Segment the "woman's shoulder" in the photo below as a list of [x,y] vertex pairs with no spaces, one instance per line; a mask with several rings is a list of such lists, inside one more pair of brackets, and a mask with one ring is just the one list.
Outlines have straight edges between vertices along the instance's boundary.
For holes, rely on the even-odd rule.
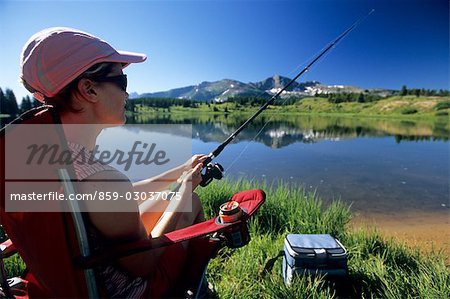
[[92,175],[77,183],[78,187],[77,189],[84,193],[95,194],[101,194],[99,195],[109,194],[114,197],[115,201],[125,202],[129,202],[129,200],[124,200],[130,198],[129,194],[133,192],[133,186],[128,177],[119,171],[115,170],[110,170],[106,171],[99,171]]
[[68,141],[67,144],[72,156],[72,164],[77,178],[80,182],[87,179],[92,179],[92,177],[101,176],[119,177],[124,175],[120,173],[117,169],[107,164],[103,163],[95,158],[90,151],[80,144]]
[[84,179],[86,181],[100,181],[115,182],[119,184],[122,183],[126,183],[131,184],[131,183],[128,177],[124,174],[116,169],[111,167],[110,169],[106,169],[99,171],[98,171]]

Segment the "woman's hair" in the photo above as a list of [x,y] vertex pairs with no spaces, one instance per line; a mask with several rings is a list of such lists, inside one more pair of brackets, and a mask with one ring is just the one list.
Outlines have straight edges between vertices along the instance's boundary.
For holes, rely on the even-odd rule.
[[[50,98],[45,98],[45,104],[52,105],[57,111],[62,112],[66,111],[75,112],[80,112],[83,110],[78,108],[74,107],[72,100],[72,93],[77,91],[78,82],[84,78],[90,79],[94,81],[97,79],[106,77],[112,70],[115,64],[116,63],[110,62],[102,62],[94,65],[87,70],[66,86],[56,95]],[[23,82],[24,85],[32,94],[35,90],[24,81]]]

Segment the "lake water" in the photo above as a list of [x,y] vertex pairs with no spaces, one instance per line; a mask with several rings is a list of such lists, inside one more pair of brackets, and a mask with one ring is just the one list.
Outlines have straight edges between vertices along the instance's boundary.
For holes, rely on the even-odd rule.
[[[280,179],[314,190],[325,200],[339,199],[352,205],[353,210],[371,213],[395,213],[420,211],[425,212],[449,212],[449,141],[450,133],[448,119],[444,118],[436,120],[398,120],[359,118],[304,116],[279,116],[261,115],[230,144],[215,161],[223,165],[227,177],[233,178],[242,177],[275,183]],[[235,130],[249,116],[231,115],[201,115],[183,116],[179,115],[141,116],[129,118],[127,123],[142,124],[192,124],[192,153],[210,153]]]

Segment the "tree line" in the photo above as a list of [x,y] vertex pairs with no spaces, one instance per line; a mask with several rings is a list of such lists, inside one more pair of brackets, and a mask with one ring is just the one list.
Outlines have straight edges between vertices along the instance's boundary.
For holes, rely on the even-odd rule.
[[0,87],[0,114],[4,114],[9,115],[9,117],[13,118],[30,109],[41,105],[41,103],[28,95],[22,98],[20,106],[17,101],[16,97],[14,93],[11,89],[5,89],[5,91]]
[[[268,101],[272,96],[265,96],[267,97],[261,96],[260,97],[254,96],[234,96],[232,97],[228,97],[226,102],[230,102],[235,103],[242,106],[260,106]],[[278,98],[272,102],[271,106],[281,106],[292,105],[302,100],[305,97],[292,96],[288,97]],[[315,97],[326,97],[326,95],[322,94],[316,94]]]
[[[42,105],[38,101],[28,95],[22,98],[21,104],[19,105],[13,92],[10,88],[3,91],[0,87],[0,114],[5,114],[11,117],[15,117],[30,109]],[[171,106],[179,106],[184,107],[197,108],[205,102],[198,101],[175,98],[139,98],[128,101],[127,106],[127,110],[134,112],[139,110],[135,108],[137,107],[167,108],[169,111]],[[376,101],[383,98],[379,95],[364,93],[347,93],[316,94],[316,97],[322,97],[327,98],[330,103],[355,102],[363,103]],[[449,90],[442,89],[438,90],[410,88],[409,90],[405,84],[397,94],[401,96],[413,95],[418,96],[450,96]],[[259,106],[265,103],[270,97],[242,96],[230,97],[226,101],[245,106]],[[292,98],[279,99],[275,100],[272,105],[291,105],[303,99],[300,97],[290,97]]]
[[164,108],[168,109],[172,106],[179,106],[186,107],[197,108],[201,102],[197,101],[183,99],[175,98],[136,98],[138,99],[129,100],[127,103],[127,110],[134,112],[136,111],[136,107],[141,106],[141,107]]
[[327,95],[328,102],[337,104],[338,103],[349,102],[353,102],[364,103],[377,101],[383,98],[382,96],[374,94],[356,93],[348,93],[344,92],[342,93],[331,93]]
[[414,95],[418,97],[421,96],[448,96],[450,95],[450,91],[449,90],[439,89],[441,90],[423,89],[425,88],[420,89],[416,88],[412,88],[408,89],[406,85],[403,85],[399,93],[399,95],[403,96],[410,95]]

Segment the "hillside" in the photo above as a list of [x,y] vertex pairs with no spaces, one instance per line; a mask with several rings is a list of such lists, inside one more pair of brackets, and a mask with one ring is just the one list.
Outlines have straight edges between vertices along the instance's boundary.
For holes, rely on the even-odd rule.
[[[248,97],[269,98],[279,91],[292,80],[289,78],[278,75],[275,75],[264,80],[257,82],[244,83],[236,80],[227,79],[211,82],[206,81],[199,84],[159,92],[139,94],[132,93],[129,98],[173,98],[209,102],[213,101],[218,102],[224,102],[230,97]],[[393,94],[394,90],[382,89],[364,89],[359,87],[343,85],[330,85],[322,84],[317,81],[309,81],[300,83],[295,82],[285,91],[281,95],[282,98],[291,97],[298,97],[313,96],[317,94],[341,93],[345,92],[350,93],[366,93],[379,95],[385,97]]]
[[296,112],[327,113],[352,114],[369,115],[410,115],[433,116],[442,116],[449,115],[450,101],[450,97],[427,97],[405,96],[393,96],[377,101],[365,103],[352,102],[336,103],[331,103],[326,99],[313,97],[305,98],[294,105],[290,106],[289,110]]

